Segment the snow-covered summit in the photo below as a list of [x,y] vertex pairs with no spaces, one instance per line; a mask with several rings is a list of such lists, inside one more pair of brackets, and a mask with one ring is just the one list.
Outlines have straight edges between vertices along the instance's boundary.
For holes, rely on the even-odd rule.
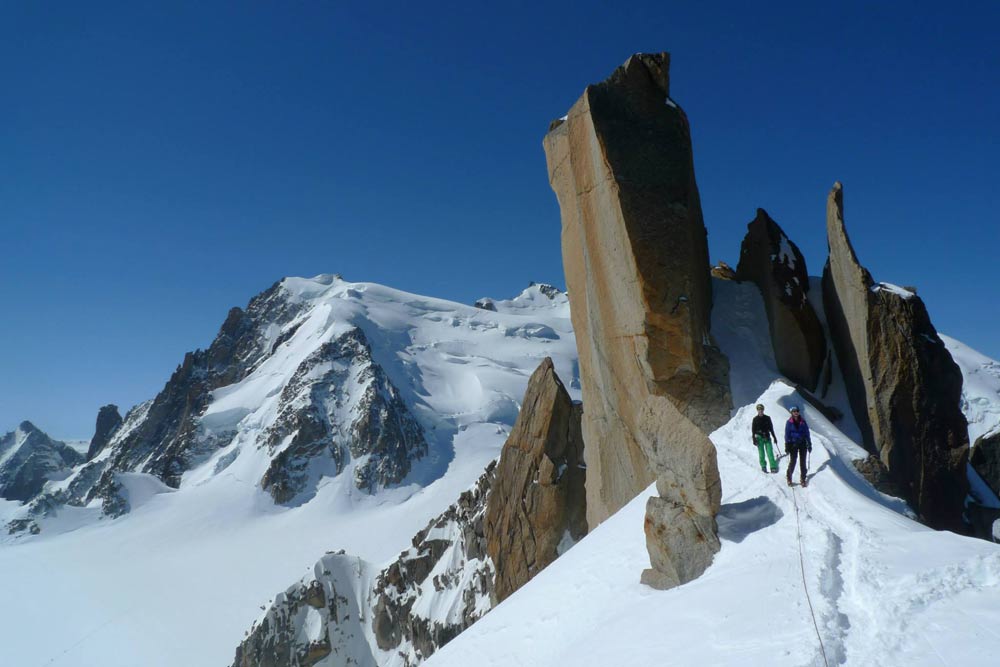
[[66,443],[51,438],[29,421],[23,421],[15,430],[0,436],[0,498],[16,501],[24,501],[37,494],[47,481],[61,479],[70,474],[71,468],[83,461],[83,455],[75,448]]

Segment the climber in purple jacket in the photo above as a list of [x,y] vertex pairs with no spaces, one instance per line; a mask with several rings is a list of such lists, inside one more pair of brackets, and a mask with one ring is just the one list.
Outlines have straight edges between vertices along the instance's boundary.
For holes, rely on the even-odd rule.
[[790,459],[786,476],[788,485],[792,487],[792,475],[796,465],[796,456],[798,456],[800,467],[800,480],[803,487],[808,487],[806,459],[806,455],[812,448],[809,428],[796,405],[791,407],[791,416],[785,426],[785,450],[789,455]]

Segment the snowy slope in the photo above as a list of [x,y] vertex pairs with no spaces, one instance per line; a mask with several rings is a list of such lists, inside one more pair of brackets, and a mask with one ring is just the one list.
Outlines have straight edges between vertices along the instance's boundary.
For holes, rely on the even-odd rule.
[[[113,460],[135,460],[134,466],[114,473],[115,484],[130,510],[116,520],[103,516],[99,498],[79,506],[61,505],[38,519],[41,535],[4,536],[0,549],[0,591],[18,603],[0,606],[0,637],[5,665],[227,665],[244,633],[272,596],[303,575],[324,552],[342,548],[370,562],[386,563],[408,547],[410,538],[477,480],[488,463],[496,457],[515,418],[529,376],[543,357],[552,356],[560,374],[575,378],[576,354],[565,294],[545,295],[535,285],[494,312],[365,283],[351,283],[329,275],[310,279],[287,279],[280,284],[284,319],[270,329],[256,321],[262,332],[253,349],[265,350],[236,382],[213,389],[190,437],[187,464],[176,486],[165,484],[153,463],[163,452],[115,449],[117,444],[130,442],[150,417],[151,401],[136,407],[93,463],[98,473]],[[428,447],[400,482],[362,490],[354,472],[370,458],[351,454],[345,467],[309,463],[310,492],[282,504],[261,487],[262,479],[286,443],[270,447],[266,435],[282,418],[282,408],[318,394],[325,409],[352,404],[371,376],[381,371],[419,425]],[[336,376],[336,359],[324,358],[311,373],[297,374],[311,354],[355,329],[362,332],[374,363]],[[23,515],[27,508],[4,502],[0,507],[3,522]],[[70,487],[73,479],[48,484],[48,492]],[[93,483],[80,468],[76,474],[82,487]],[[337,382],[313,383],[313,379],[338,377]]]
[[[1000,545],[929,529],[908,518],[905,504],[874,491],[855,471],[850,461],[863,455],[862,450],[774,374],[760,301],[753,286],[717,282],[712,332],[730,359],[734,399],[742,404],[728,424],[711,434],[718,451],[724,496],[719,521],[722,549],[702,578],[670,591],[658,592],[638,584],[638,573],[648,565],[642,528],[646,498],[656,492],[652,487],[596,529],[562,557],[425,663],[428,667],[591,665],[907,665],[993,665],[1000,634]],[[749,436],[756,401],[780,424],[792,404],[801,406],[814,432],[810,488],[787,488],[782,475],[761,474]]]
[[1000,427],[1000,362],[992,359],[948,336],[940,335],[942,340],[963,373],[962,409],[969,423],[970,446],[974,444],[979,437]]

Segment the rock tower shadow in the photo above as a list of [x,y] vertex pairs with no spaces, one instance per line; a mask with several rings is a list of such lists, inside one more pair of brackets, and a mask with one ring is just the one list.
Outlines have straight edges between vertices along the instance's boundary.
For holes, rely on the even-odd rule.
[[739,543],[752,533],[771,526],[783,517],[783,512],[768,496],[759,496],[741,502],[722,505],[717,517],[719,536],[723,540]]

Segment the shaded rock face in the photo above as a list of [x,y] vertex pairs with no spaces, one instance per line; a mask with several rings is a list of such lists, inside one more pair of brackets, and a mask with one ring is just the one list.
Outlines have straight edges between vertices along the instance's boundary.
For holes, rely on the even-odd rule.
[[1000,430],[996,430],[978,438],[973,446],[970,457],[970,462],[975,470],[990,487],[994,493],[1000,496]]
[[739,263],[736,272],[737,279],[754,282],[761,291],[767,315],[776,362],[781,374],[815,392],[825,359],[827,347],[822,325],[807,296],[809,288],[809,276],[803,255],[775,221],[762,209],[758,209],[755,219],[748,224],[748,231],[742,243]]
[[[728,360],[712,345],[709,333],[711,294],[707,241],[695,179],[688,118],[669,97],[668,54],[636,54],[602,83],[589,86],[562,121],[554,122],[544,140],[549,176],[561,208],[563,260],[578,350],[584,406],[583,429],[587,470],[587,519],[591,529],[616,511],[656,478],[661,497],[650,500],[646,541],[656,570],[645,579],[662,587],[686,580],[708,565],[719,547],[714,518],[719,506],[720,488],[715,449],[705,434],[729,420]],[[668,529],[661,523],[669,514],[677,522]],[[697,533],[696,547],[685,541]]]
[[[304,492],[311,497],[321,474],[338,474],[350,459],[361,459],[354,468],[355,487],[368,492],[401,482],[411,468],[411,462],[428,453],[422,430],[383,371],[372,359],[371,349],[362,331],[355,328],[331,342],[324,344],[302,362],[281,394],[278,419],[266,431],[264,441],[274,457],[260,484],[279,504],[303,499]],[[334,470],[326,470],[324,464],[333,463]]]
[[960,410],[962,375],[934,328],[922,300],[913,293],[884,283],[876,283],[858,260],[844,227],[842,189],[838,182],[828,196],[827,227],[830,254],[823,276],[823,297],[831,335],[865,447],[876,454],[922,520],[932,527],[963,531],[962,508],[968,489],[966,466],[968,455],[967,421]]
[[496,474],[496,463],[491,463],[475,485],[413,538],[412,546],[386,567],[380,569],[345,553],[328,554],[316,564],[313,574],[277,596],[236,651],[233,667],[270,667],[317,664],[329,655],[333,661],[322,664],[392,667],[406,667],[419,664],[485,614],[493,605],[494,568],[487,553],[484,520],[488,496]]
[[502,601],[557,558],[560,552],[583,537],[587,533],[583,443],[581,431],[582,406],[574,404],[555,372],[551,359],[546,358],[531,377],[517,421],[503,448],[486,513],[485,526],[488,553],[496,567],[496,598]]
[[95,429],[95,433],[90,443],[86,458],[88,461],[94,458],[109,442],[114,433],[121,425],[123,420],[116,405],[110,404],[100,408],[97,418]]
[[39,493],[47,481],[66,478],[72,468],[84,460],[81,454],[61,441],[54,440],[28,421],[24,421],[16,429],[0,437],[0,497],[10,500],[25,502]]

